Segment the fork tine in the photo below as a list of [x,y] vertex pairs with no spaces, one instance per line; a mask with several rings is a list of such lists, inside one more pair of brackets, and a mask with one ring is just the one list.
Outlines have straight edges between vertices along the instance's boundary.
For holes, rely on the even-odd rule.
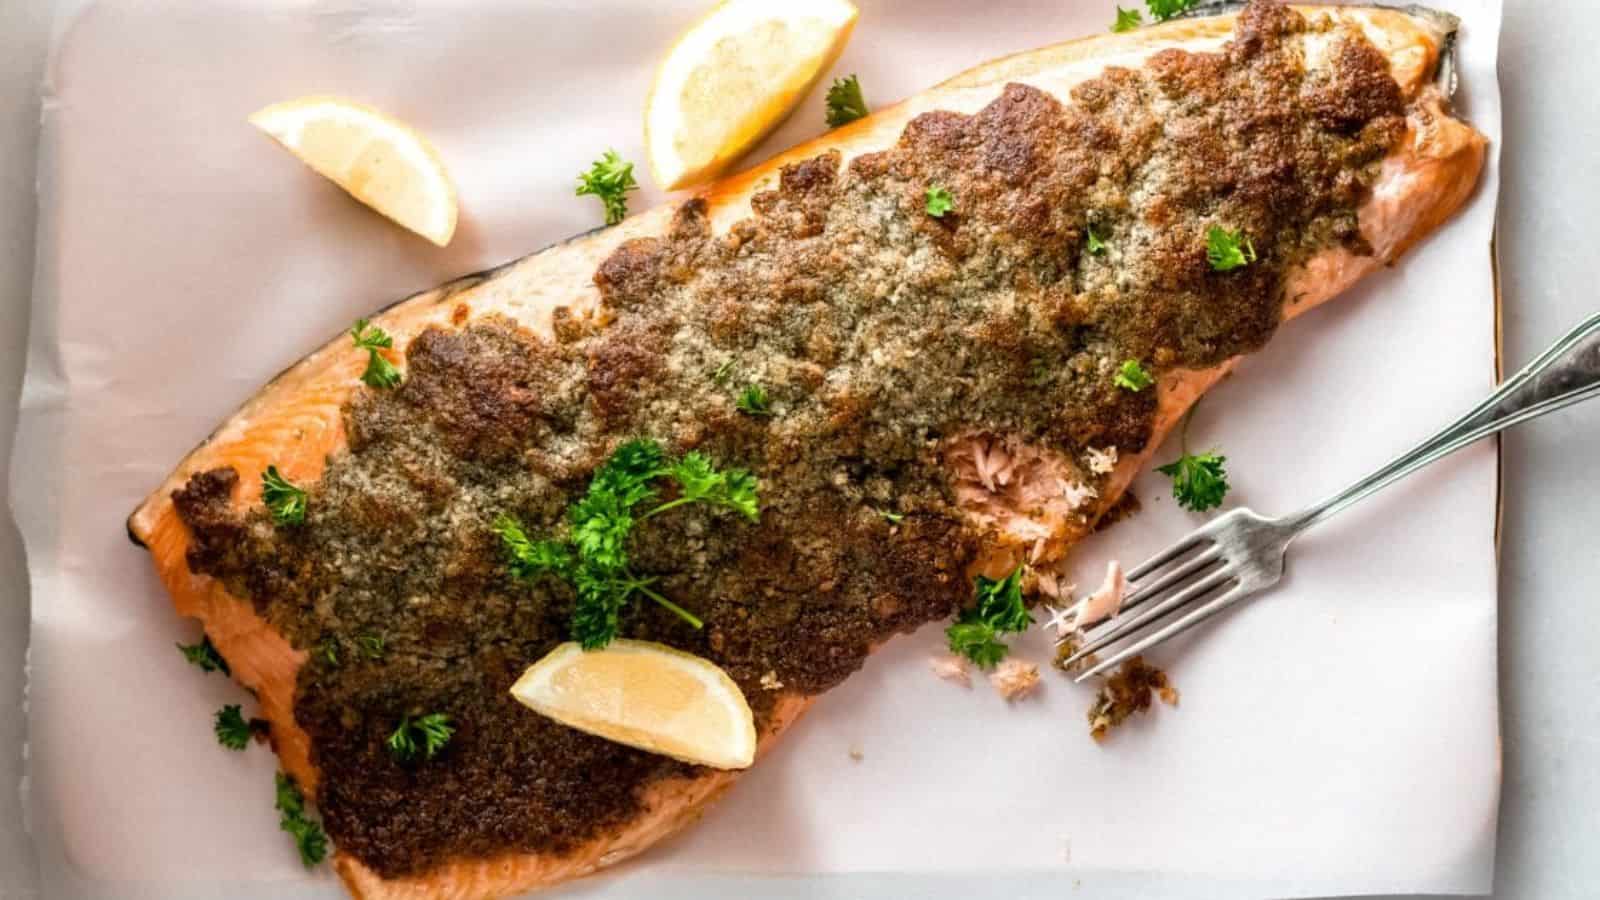
[[1199,624],[1236,603],[1252,592],[1239,585],[1186,614],[1152,634],[1148,635],[1076,676],[1074,680],[1078,684],[1095,675],[1102,674],[1127,659],[1155,645],[1163,642]]
[[1125,613],[1137,608],[1169,587],[1180,584],[1220,560],[1225,564],[1221,550],[1215,543],[1205,550],[1190,558],[1181,565],[1166,572],[1150,583],[1138,585],[1126,595],[1118,612]]
[[1157,569],[1170,563],[1199,544],[1206,536],[1197,531],[1184,536],[1164,550],[1146,560],[1138,566],[1128,571],[1125,578],[1130,582],[1139,580]]
[[1191,584],[1163,599],[1152,608],[1146,609],[1129,619],[1113,619],[1100,629],[1100,633],[1092,637],[1067,660],[1067,665],[1108,645],[1131,635],[1143,628],[1146,624],[1163,617],[1184,605],[1198,600],[1236,577],[1232,569],[1225,565],[1222,569],[1215,571],[1197,583]]

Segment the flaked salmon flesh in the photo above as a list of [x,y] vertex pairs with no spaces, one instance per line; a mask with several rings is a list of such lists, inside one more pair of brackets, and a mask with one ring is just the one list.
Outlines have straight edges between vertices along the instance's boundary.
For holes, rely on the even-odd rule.
[[[342,410],[358,390],[365,361],[343,334],[280,375],[220,426],[158,486],[128,520],[130,535],[148,549],[179,614],[198,619],[240,683],[255,692],[283,768],[315,798],[320,775],[294,709],[297,673],[309,656],[218,580],[192,571],[186,557],[194,539],[171,497],[198,473],[229,467],[239,475],[232,502],[241,509],[260,505],[261,473],[271,464],[299,485],[317,482],[328,460],[349,444]],[[1335,296],[1370,272],[1392,263],[1455,213],[1473,191],[1485,156],[1485,138],[1448,112],[1447,99],[1432,82],[1452,23],[1429,14],[1365,8],[1296,8],[1298,14],[1326,26],[1296,37],[1307,71],[1330,65],[1332,35],[1364,41],[1382,55],[1405,108],[1404,134],[1393,143],[1358,209],[1360,246],[1334,244],[1305,257],[1283,275],[1282,319],[1293,319]],[[1144,448],[1091,447],[1092,454],[1073,460],[1014,435],[970,434],[948,442],[942,452],[954,496],[970,520],[990,536],[972,572],[1001,575],[1022,562],[1048,569],[1113,505],[1191,404],[1236,365],[1236,356],[1208,368],[1164,370],[1155,385],[1155,412]],[[1234,36],[1236,14],[1178,20],[1126,33],[1086,38],[996,60],[698,192],[712,233],[721,235],[750,215],[752,198],[785,167],[834,151],[844,163],[892,147],[917,116],[935,111],[976,115],[1012,85],[1024,85],[1071,105],[1074,88],[1116,66],[1138,69],[1159,53],[1216,54]],[[650,784],[632,818],[579,845],[555,851],[457,857],[400,877],[387,877],[335,846],[334,867],[352,895],[365,900],[469,900],[504,896],[565,881],[632,857],[698,818],[708,804],[736,781],[737,773],[706,771]],[[466,277],[407,299],[372,317],[402,348],[429,329],[459,330],[463,319],[503,315],[544,340],[555,340],[555,310],[602,324],[607,320],[595,271],[627,240],[666,234],[680,207],[671,203],[480,275]],[[766,752],[815,697],[781,691],[759,737]],[[1092,486],[1081,479],[1086,468],[1104,476]]]

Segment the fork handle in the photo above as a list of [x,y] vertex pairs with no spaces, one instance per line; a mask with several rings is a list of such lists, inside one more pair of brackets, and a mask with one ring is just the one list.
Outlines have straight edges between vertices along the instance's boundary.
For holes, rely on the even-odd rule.
[[1578,325],[1506,381],[1477,406],[1423,442],[1356,483],[1284,520],[1296,534],[1393,482],[1490,434],[1600,394],[1600,313]]

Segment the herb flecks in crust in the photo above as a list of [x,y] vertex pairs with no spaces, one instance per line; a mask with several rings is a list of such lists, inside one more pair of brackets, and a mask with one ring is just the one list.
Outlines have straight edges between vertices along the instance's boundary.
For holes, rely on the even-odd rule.
[[[1289,8],[1257,4],[1242,12],[1235,42],[1216,56],[1163,50],[1142,70],[1113,69],[1074,88],[1071,105],[1018,83],[974,116],[936,110],[916,117],[893,148],[850,160],[829,153],[784,168],[776,188],[754,197],[751,217],[715,234],[703,203],[685,202],[665,235],[625,242],[597,270],[606,326],[564,319],[552,343],[494,315],[420,334],[405,347],[406,378],[390,389],[357,391],[344,413],[349,448],[330,459],[294,527],[275,527],[266,507],[238,511],[232,469],[198,473],[173,499],[193,534],[190,568],[219,578],[303,651],[341,645],[340,666],[313,653],[298,674],[295,719],[310,737],[323,822],[336,845],[385,877],[407,875],[454,857],[571,849],[636,816],[644,787],[695,768],[573,731],[517,705],[507,690],[525,668],[566,638],[578,597],[565,579],[514,575],[495,522],[507,515],[534,541],[561,534],[599,466],[628,438],[650,437],[674,460],[695,451],[722,467],[748,470],[762,485],[758,523],[700,504],[684,505],[627,535],[629,568],[705,622],[699,631],[656,602],[619,607],[617,633],[698,653],[731,673],[766,728],[777,696],[823,692],[857,669],[871,648],[893,633],[949,617],[974,597],[968,570],[987,537],[955,507],[941,453],[964,435],[1008,436],[1080,460],[1094,447],[1135,454],[1147,444],[1158,393],[1115,384],[1121,363],[1136,359],[1154,380],[1176,368],[1203,368],[1262,345],[1278,325],[1285,268],[1330,245],[1362,250],[1355,216],[1379,160],[1403,131],[1402,106],[1383,57],[1355,37],[1331,36],[1332,71],[1308,79],[1286,38],[1311,26]],[[420,714],[445,716],[454,732],[432,760],[400,761],[385,746],[399,723]],[[1208,260],[1207,228],[1220,222],[1250,237],[1256,261],[1219,273]],[[748,384],[760,385],[772,417],[741,411],[736,401]],[[927,211],[927,187],[942,186],[955,205],[939,217]],[[359,653],[361,635],[383,635],[381,655]]]

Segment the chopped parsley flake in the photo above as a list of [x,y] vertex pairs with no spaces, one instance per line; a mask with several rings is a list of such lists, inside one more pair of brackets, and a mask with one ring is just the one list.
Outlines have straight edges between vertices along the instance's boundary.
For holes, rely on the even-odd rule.
[[198,667],[204,672],[219,671],[225,675],[232,674],[225,660],[210,641],[208,636],[204,636],[200,642],[192,645],[176,644],[178,648],[189,663]]
[[355,640],[356,646],[363,656],[372,660],[381,659],[385,653],[385,639],[382,635],[366,634],[358,636]]
[[826,93],[826,122],[831,129],[865,117],[870,113],[856,74],[845,78],[836,79]]
[[1137,392],[1145,389],[1154,383],[1152,377],[1137,360],[1130,359],[1123,362],[1114,377],[1113,381],[1116,386],[1132,392]]
[[947,628],[946,633],[950,650],[970,660],[981,668],[992,668],[1008,654],[1010,648],[999,639],[1002,634],[1024,632],[1034,622],[1022,599],[1021,586],[1022,567],[1018,566],[1010,575],[998,581],[979,575],[975,581],[976,603],[959,614],[955,623]]
[[302,862],[306,868],[314,867],[326,857],[328,846],[327,838],[319,824],[305,817],[304,800],[302,794],[292,778],[280,772],[276,776],[276,797],[275,806],[280,812],[280,828],[291,835],[294,840]]
[[1167,20],[1191,8],[1195,0],[1146,0],[1146,4],[1154,20],[1158,22]]
[[1103,255],[1107,249],[1107,245],[1104,240],[1097,232],[1094,225],[1090,224],[1086,229],[1086,249],[1089,254],[1096,256]]
[[757,417],[769,417],[774,415],[770,405],[770,399],[766,390],[761,385],[752,383],[746,387],[737,399],[735,404],[737,409],[745,414]]
[[600,159],[596,160],[588,171],[579,175],[576,190],[577,196],[592,195],[597,197],[603,202],[605,213],[605,223],[610,226],[621,222],[628,214],[626,193],[639,189],[633,173],[633,164],[622,160],[614,150],[608,149]]
[[393,347],[392,337],[380,327],[369,324],[368,320],[358,319],[350,331],[355,347],[368,351],[368,364],[360,379],[373,388],[393,388],[403,380],[398,370],[381,351]]
[[275,523],[282,525],[296,525],[304,522],[307,508],[307,493],[284,478],[274,465],[269,465],[262,475],[262,495],[263,501],[269,510]]
[[953,197],[945,187],[935,184],[928,187],[925,193],[925,209],[927,214],[935,218],[942,218],[955,207]]
[[406,762],[413,761],[420,757],[430,761],[450,740],[455,730],[449,723],[449,717],[439,713],[431,713],[414,719],[408,715],[404,717],[399,725],[386,741],[386,746],[396,759]]
[[1206,234],[1207,246],[1207,259],[1213,270],[1226,272],[1256,261],[1257,255],[1250,238],[1239,230],[1230,231],[1214,225],[1209,227]]
[[1127,32],[1136,28],[1143,24],[1142,15],[1138,9],[1124,10],[1118,5],[1116,9],[1116,15],[1114,23],[1111,27],[1111,31],[1117,33]]
[[237,751],[242,751],[247,747],[252,731],[250,723],[245,720],[241,713],[241,707],[235,703],[222,707],[214,716],[214,731],[220,744],[226,748]]
[[1201,512],[1220,506],[1229,488],[1226,471],[1224,465],[1226,458],[1213,451],[1199,454],[1188,453],[1186,441],[1187,431],[1194,410],[1192,406],[1184,421],[1180,438],[1182,450],[1180,457],[1169,464],[1158,467],[1157,471],[1173,479],[1173,495],[1181,507],[1196,512]]

